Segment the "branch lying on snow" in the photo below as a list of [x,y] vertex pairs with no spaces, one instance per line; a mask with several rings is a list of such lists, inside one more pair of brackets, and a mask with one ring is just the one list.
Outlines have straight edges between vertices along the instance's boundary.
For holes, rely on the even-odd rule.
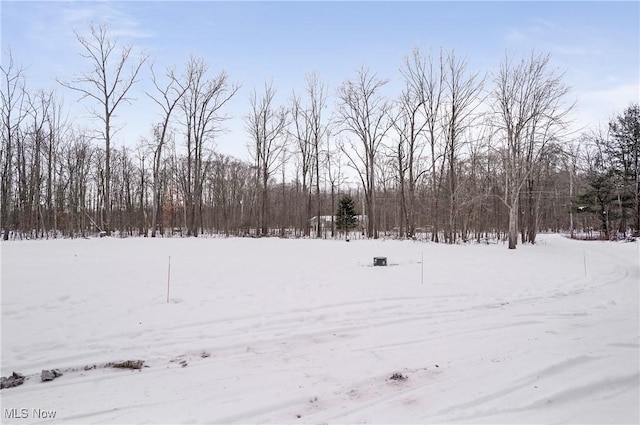
[[[103,365],[100,367],[107,368],[113,368],[134,369],[139,370],[145,367],[150,367],[144,365],[144,360],[128,360],[120,362],[110,362]],[[23,384],[25,380],[28,380],[31,376],[24,377],[26,376],[19,373],[13,372],[11,376],[1,378],[0,385],[0,389],[15,387]],[[45,382],[50,381],[64,374],[60,369],[53,369],[51,370],[42,370],[40,377],[41,381]],[[84,371],[95,369],[99,366],[94,365],[83,367]],[[66,372],[74,372],[80,370],[77,368],[68,368],[63,370]]]
[[132,369],[141,369],[144,365],[144,360],[127,360],[127,361],[112,363],[108,363],[104,366],[106,367],[121,368]]
[[23,384],[25,379],[25,376],[15,372],[14,372],[8,377],[2,377],[0,381],[0,389],[15,387]]
[[[100,365],[94,364],[85,366],[80,368],[76,367],[61,369],[42,370],[40,377],[41,381],[45,382],[53,380],[58,377],[63,375],[63,372],[68,373],[77,372],[82,370],[87,371],[99,368],[116,368],[138,370],[151,367],[145,364],[145,360],[127,360],[118,362],[110,362]],[[26,376],[14,371],[10,376],[1,378],[0,389],[15,387],[21,385],[27,380],[37,375],[32,375]],[[202,351],[199,356],[204,359],[210,357],[210,353],[206,351]],[[182,360],[180,363],[182,367],[186,367],[188,364],[186,360]]]
[[41,381],[45,382],[54,380],[54,379],[63,375],[64,374],[57,369],[53,369],[51,370],[42,370],[41,375]]
[[404,381],[404,380],[408,379],[408,376],[406,376],[401,373],[394,373],[388,380]]

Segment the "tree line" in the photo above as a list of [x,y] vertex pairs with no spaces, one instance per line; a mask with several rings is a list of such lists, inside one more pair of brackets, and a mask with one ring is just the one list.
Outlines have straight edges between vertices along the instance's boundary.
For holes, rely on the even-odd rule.
[[[535,243],[538,231],[565,231],[577,236],[610,238],[639,231],[640,223],[638,152],[640,144],[640,112],[635,103],[611,119],[608,128],[571,132],[572,94],[561,73],[552,67],[550,54],[532,53],[515,58],[505,55],[496,72],[481,74],[470,69],[468,62],[453,51],[428,52],[415,48],[398,67],[403,89],[395,96],[384,95],[390,80],[364,67],[331,91],[316,72],[307,74],[303,91],[293,91],[285,103],[276,102],[277,89],[269,81],[249,94],[250,109],[243,118],[251,159],[242,160],[216,152],[213,144],[229,118],[228,103],[240,90],[225,71],[213,72],[204,58],[191,57],[180,72],[173,67],[159,70],[147,56],[109,36],[106,26],[91,26],[87,35],[76,35],[88,71],[56,81],[76,94],[98,123],[94,129],[72,124],[57,92],[29,88],[23,68],[14,62],[10,52],[2,67],[0,219],[4,238],[83,237],[100,233],[139,236],[197,235],[208,234],[308,237],[336,237],[339,229],[320,218],[335,215],[341,195],[349,195],[364,219],[360,230],[365,237],[427,238],[437,242],[505,240],[512,249],[519,243]],[[160,118],[134,147],[113,147],[114,118],[124,103],[134,102],[133,93],[147,68],[152,89],[143,94],[153,101]],[[349,184],[349,175],[357,177],[358,185]]]

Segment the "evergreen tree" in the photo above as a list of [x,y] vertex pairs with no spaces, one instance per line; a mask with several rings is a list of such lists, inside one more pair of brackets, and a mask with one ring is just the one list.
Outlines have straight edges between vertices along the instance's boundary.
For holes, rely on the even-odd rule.
[[609,158],[614,176],[619,189],[620,205],[621,210],[624,197],[631,203],[628,208],[632,210],[631,218],[633,217],[632,224],[625,221],[624,213],[622,218],[621,227],[625,228],[627,224],[632,226],[637,234],[640,230],[640,155],[640,107],[637,103],[631,105],[609,122],[609,137],[603,151]]
[[573,212],[590,213],[598,217],[600,222],[601,233],[606,240],[612,237],[611,231],[625,233],[630,226],[634,234],[638,234],[640,227],[640,175],[639,164],[640,142],[640,107],[636,104],[632,104],[621,114],[613,118],[609,124],[609,130],[607,134],[595,133],[593,141],[596,149],[593,162],[587,180],[588,185],[583,193],[575,199],[576,206],[581,206]]
[[592,172],[588,177],[588,186],[585,192],[577,196],[574,202],[574,212],[581,214],[591,214],[595,216],[600,223],[601,238],[610,239],[614,220],[620,218],[616,210],[616,187],[612,170],[607,172]]
[[342,230],[346,232],[356,227],[358,223],[355,210],[355,204],[352,198],[348,196],[345,196],[340,199],[338,209],[336,215],[336,226],[338,230]]

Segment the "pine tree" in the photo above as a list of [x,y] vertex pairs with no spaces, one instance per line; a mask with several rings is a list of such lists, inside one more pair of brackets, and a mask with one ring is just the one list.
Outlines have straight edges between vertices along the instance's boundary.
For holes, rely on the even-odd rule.
[[340,199],[338,209],[336,215],[336,225],[337,229],[347,232],[357,226],[358,222],[356,215],[355,208],[355,204],[352,198],[348,196],[345,196]]
[[[629,223],[636,233],[640,232],[640,114],[640,105],[636,103],[631,105],[609,122],[609,132],[610,136],[604,148],[605,154],[609,157],[614,176],[618,180],[619,197],[628,199],[633,205],[628,205],[632,212],[633,223]],[[626,230],[626,218],[623,214],[620,226],[622,230]],[[622,209],[622,200],[618,200]]]
[[607,240],[614,236],[613,232],[617,231],[621,233],[625,232],[625,224],[630,216],[631,218],[634,205],[632,196],[619,190],[623,187],[620,177],[616,175],[614,170],[609,170],[604,172],[593,172],[587,177],[588,185],[584,193],[577,196],[573,204],[573,211],[577,213],[589,213],[598,218],[600,225],[601,237]]
[[612,237],[611,231],[616,231],[624,234],[630,226],[636,235],[640,230],[640,169],[639,165],[640,149],[640,107],[636,104],[632,104],[621,114],[612,119],[609,124],[609,131],[607,136],[596,134],[593,140],[597,148],[597,152],[594,157],[594,169],[590,171],[587,180],[588,185],[583,193],[576,198],[576,212],[590,213],[599,217],[601,233],[607,240]]

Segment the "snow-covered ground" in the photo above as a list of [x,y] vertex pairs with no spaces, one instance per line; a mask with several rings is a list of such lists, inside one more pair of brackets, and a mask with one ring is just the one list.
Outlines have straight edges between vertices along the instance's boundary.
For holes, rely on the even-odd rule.
[[[2,244],[2,377],[16,371],[29,377],[22,386],[2,390],[2,423],[39,423],[37,411],[54,413],[57,423],[616,423],[640,423],[639,243],[575,242],[557,235],[541,236],[539,244],[510,251],[503,245],[451,246],[403,241],[332,241],[260,239],[94,239],[11,242]],[[141,359],[148,366],[139,371],[102,367],[106,362]],[[41,369],[61,369],[65,374],[52,382],[40,382]],[[372,267],[373,256],[388,256],[389,267]],[[170,303],[166,302],[168,256],[171,260]],[[407,380],[389,380],[395,372]]]

